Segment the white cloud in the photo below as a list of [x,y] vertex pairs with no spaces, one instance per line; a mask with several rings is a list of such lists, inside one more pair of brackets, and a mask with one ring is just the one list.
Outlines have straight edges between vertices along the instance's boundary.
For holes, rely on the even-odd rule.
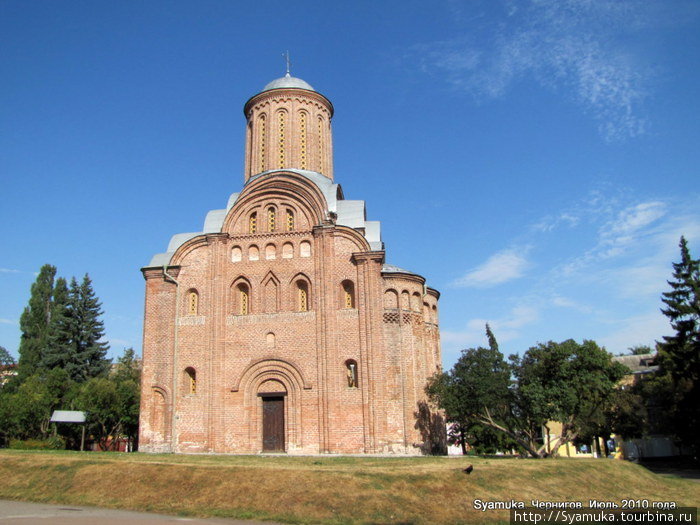
[[0,273],[20,273],[19,270],[13,269],[4,268],[0,268]]
[[644,134],[649,126],[641,109],[650,89],[653,75],[644,55],[625,43],[625,37],[633,37],[641,43],[655,24],[680,22],[658,6],[652,6],[648,0],[617,0],[612,2],[580,0],[523,2],[518,4],[502,3],[497,5],[504,7],[493,24],[476,15],[472,20],[460,19],[465,36],[455,39],[414,46],[409,52],[408,59],[417,63],[423,72],[438,76],[455,88],[470,93],[478,100],[502,97],[521,78],[532,78],[542,86],[573,101],[598,122],[599,131],[606,140],[619,140]]
[[579,225],[582,217],[575,212],[564,212],[555,217],[549,216],[543,218],[531,226],[532,230],[540,232],[551,232],[561,225],[568,227],[573,228]]
[[528,248],[519,250],[513,249],[504,250],[493,255],[481,265],[467,272],[467,274],[454,282],[454,286],[465,287],[479,287],[481,288],[493,286],[521,277],[530,264],[524,255]]
[[594,274],[596,279],[614,289],[623,297],[632,299],[659,298],[661,293],[668,290],[667,280],[672,277],[672,262],[679,260],[680,256],[678,245],[680,237],[684,235],[689,242],[693,243],[700,239],[700,218],[696,216],[679,215],[670,217],[656,226],[650,231],[644,231],[634,238],[634,245],[627,245],[623,253],[630,256],[617,265],[601,268]]
[[666,214],[666,204],[659,201],[652,201],[650,202],[645,202],[626,208],[619,213],[615,220],[607,224],[602,232],[602,237],[614,237],[619,236],[623,238],[627,238],[634,233],[658,220]]
[[16,325],[18,324],[17,321],[9,319],[1,318],[0,319],[0,324]]
[[[647,201],[630,205],[624,205],[615,197],[608,199],[597,194],[582,205],[576,206],[578,215],[581,219],[594,225],[599,223],[595,244],[581,253],[561,264],[553,270],[553,274],[565,277],[574,277],[607,260],[613,261],[618,258],[625,259],[629,267],[640,267],[639,273],[649,272],[640,268],[648,264],[638,260],[631,264],[626,260],[633,254],[653,254],[657,260],[653,266],[659,265],[661,254],[658,247],[668,243],[663,239],[669,231],[678,232],[679,228],[693,230],[692,224],[698,217],[677,215],[669,216],[667,203],[657,200]],[[535,226],[534,231],[549,231]],[[607,268],[599,268],[600,276]],[[682,233],[674,234],[678,239]],[[585,278],[593,276],[589,272]],[[663,254],[668,255],[668,251],[664,250]]]

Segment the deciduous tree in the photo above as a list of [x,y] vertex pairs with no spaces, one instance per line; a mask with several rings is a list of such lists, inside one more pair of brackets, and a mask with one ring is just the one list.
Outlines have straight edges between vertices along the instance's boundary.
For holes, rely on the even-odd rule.
[[[504,360],[491,330],[487,327],[489,347],[465,350],[451,371],[433,377],[427,388],[428,395],[446,412],[448,420],[456,424],[461,443],[481,443],[488,448],[498,444],[498,436],[503,440],[500,444],[506,448],[515,446],[531,457],[543,457],[556,454],[560,446],[577,438],[580,433],[590,432],[600,420],[615,389],[616,384],[625,372],[624,366],[611,362],[611,356],[592,341],[584,341],[581,345],[570,339],[561,343],[550,342],[530,348],[522,357],[512,356],[510,366]],[[549,440],[549,422],[560,422],[563,431],[553,440]]]
[[5,366],[12,365],[16,364],[14,359],[4,347],[0,346],[0,366]]
[[35,281],[31,286],[30,299],[20,318],[21,337],[20,341],[18,370],[19,382],[33,374],[39,369],[43,354],[46,350],[49,337],[49,326],[51,321],[52,307],[52,299],[56,270],[54,266],[46,264],[42,266]]

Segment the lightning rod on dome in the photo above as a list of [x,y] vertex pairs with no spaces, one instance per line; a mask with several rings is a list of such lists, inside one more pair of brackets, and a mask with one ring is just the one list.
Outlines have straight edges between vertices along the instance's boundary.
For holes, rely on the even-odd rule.
[[289,52],[288,50],[281,56],[285,57],[286,65],[286,76],[290,76],[291,63],[290,60]]

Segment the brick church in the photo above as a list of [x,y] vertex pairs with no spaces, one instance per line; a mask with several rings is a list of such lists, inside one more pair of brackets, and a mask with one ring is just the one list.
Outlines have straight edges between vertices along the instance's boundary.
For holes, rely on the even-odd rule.
[[328,99],[303,80],[287,75],[269,83],[245,104],[246,131],[244,184],[240,192],[230,195],[226,207],[208,212],[201,232],[174,234],[165,253],[156,254],[142,271],[146,282],[142,386],[139,449],[148,452],[189,452],[240,453],[285,452],[290,454],[361,453],[419,454],[424,440],[416,417],[427,379],[441,364],[437,306],[439,295],[420,275],[386,263],[379,222],[366,220],[365,201],[347,200],[334,178],[331,124],[334,108]]

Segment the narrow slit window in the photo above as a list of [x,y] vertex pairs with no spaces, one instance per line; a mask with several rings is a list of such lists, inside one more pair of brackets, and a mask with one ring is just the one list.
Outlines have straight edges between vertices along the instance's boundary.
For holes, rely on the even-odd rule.
[[241,306],[240,311],[241,315],[247,315],[249,311],[249,296],[247,291],[243,290],[241,290]]
[[294,215],[293,211],[288,209],[286,211],[286,221],[287,231],[293,231],[295,226]]
[[324,154],[323,147],[323,138],[324,140],[323,131],[323,118],[319,116],[318,121],[318,171],[323,174],[323,158]]
[[265,167],[266,141],[266,124],[264,115],[261,115],[259,122],[260,130],[260,164],[259,166],[260,172],[265,171]]
[[297,285],[298,289],[298,311],[303,312],[309,311],[309,295],[308,286],[304,281],[299,281]]
[[350,388],[358,388],[359,385],[358,380],[358,368],[356,360],[349,360],[345,362],[346,372],[347,386]]
[[192,290],[188,293],[187,304],[187,315],[198,315],[198,295],[196,291]]
[[285,113],[280,111],[279,116],[279,167],[280,169],[284,168],[285,160]]
[[250,295],[248,286],[244,284],[240,284],[238,287],[238,315],[248,315],[250,312]]
[[307,152],[306,129],[306,113],[302,111],[300,114],[300,153],[301,169],[307,169]]
[[347,280],[342,282],[342,307],[346,309],[351,309],[355,308],[355,301],[354,286],[352,281]]
[[192,395],[196,394],[197,389],[197,385],[196,372],[194,368],[189,367],[185,369],[186,380],[185,389],[186,393]]

